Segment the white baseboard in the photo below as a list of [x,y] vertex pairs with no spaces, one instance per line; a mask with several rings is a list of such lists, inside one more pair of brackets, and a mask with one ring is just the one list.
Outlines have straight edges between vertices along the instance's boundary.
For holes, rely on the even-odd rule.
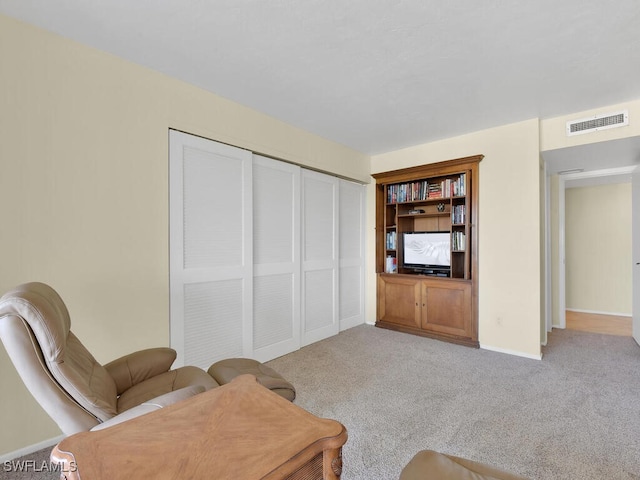
[[4,454],[0,454],[0,464],[20,457],[25,456],[50,446],[52,447],[58,443],[67,436],[61,434],[60,436],[45,440],[35,444],[24,447],[15,451],[6,453]]
[[517,356],[535,360],[542,360],[542,354],[536,355],[529,354],[522,352],[495,347],[487,345],[480,344],[480,348],[486,350]]
[[590,314],[605,315],[617,316],[626,317],[632,317],[632,314],[628,313],[622,313],[610,312],[598,311],[581,309],[567,308],[566,309],[567,311],[571,311],[573,312]]

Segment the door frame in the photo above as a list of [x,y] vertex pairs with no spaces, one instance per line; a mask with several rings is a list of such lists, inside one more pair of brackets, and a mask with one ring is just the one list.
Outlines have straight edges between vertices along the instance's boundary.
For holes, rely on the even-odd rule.
[[640,165],[634,169],[632,176],[632,270],[632,336],[638,345],[640,345],[640,209]]

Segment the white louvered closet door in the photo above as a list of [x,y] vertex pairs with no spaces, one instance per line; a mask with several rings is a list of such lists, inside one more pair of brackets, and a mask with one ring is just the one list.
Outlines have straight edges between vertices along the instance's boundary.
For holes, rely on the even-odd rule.
[[339,184],[339,322],[341,331],[355,326],[364,323],[365,240],[364,236],[365,228],[365,186],[360,184],[340,179]]
[[252,306],[252,187],[252,152],[170,130],[170,278],[171,344],[178,352],[177,365],[194,365],[204,368],[222,358],[244,356],[251,354]]
[[306,345],[339,333],[338,313],[338,254],[338,178],[304,169],[302,173],[302,339],[302,345]]
[[300,167],[255,155],[253,167],[253,254],[254,258],[253,283],[253,357],[261,361],[266,361],[296,350],[300,347]]

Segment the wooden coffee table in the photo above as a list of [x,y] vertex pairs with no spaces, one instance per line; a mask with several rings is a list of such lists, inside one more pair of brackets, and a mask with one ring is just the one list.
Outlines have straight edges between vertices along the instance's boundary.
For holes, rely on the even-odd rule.
[[225,385],[156,411],[99,431],[78,433],[63,440],[52,450],[51,460],[60,464],[61,479],[72,480],[85,479],[100,480],[125,478],[138,479],[172,479],[176,478],[230,480],[272,479],[305,480],[338,480],[342,469],[341,449],[347,438],[346,428],[337,421],[318,418],[258,384],[252,375],[242,375]]

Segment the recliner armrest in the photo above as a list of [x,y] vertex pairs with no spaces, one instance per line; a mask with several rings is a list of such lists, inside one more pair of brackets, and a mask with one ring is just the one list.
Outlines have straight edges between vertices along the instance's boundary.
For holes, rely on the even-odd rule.
[[147,379],[165,372],[169,370],[176,357],[176,351],[170,348],[163,347],[149,349],[143,350],[126,355],[109,363],[104,366],[115,382],[118,395],[135,385]]
[[123,412],[108,420],[93,427],[90,431],[95,431],[104,429],[132,419],[186,399],[197,394],[203,393],[206,389],[202,386],[197,385],[187,387],[164,394]]

